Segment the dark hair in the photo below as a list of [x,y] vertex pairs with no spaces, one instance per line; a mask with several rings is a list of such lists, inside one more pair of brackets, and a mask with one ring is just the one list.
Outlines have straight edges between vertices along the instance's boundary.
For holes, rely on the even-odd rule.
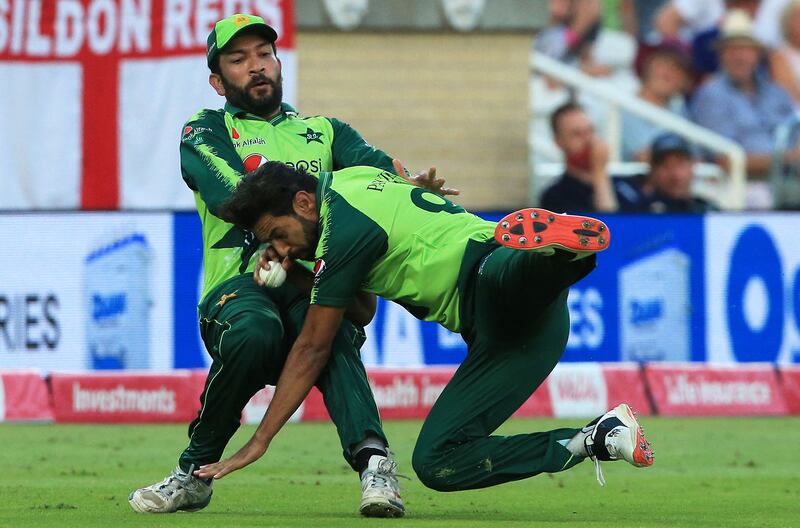
[[275,161],[269,161],[241,179],[233,193],[218,209],[217,216],[223,220],[245,229],[251,229],[262,215],[286,216],[294,214],[293,199],[296,193],[300,191],[315,192],[317,187],[317,179],[306,172]]
[[640,70],[639,77],[643,80],[647,78],[651,75],[651,66],[657,60],[668,60],[674,65],[681,69],[688,79],[691,79],[693,75],[693,70],[690,59],[678,49],[674,47],[661,46],[663,47],[657,47],[650,52],[644,60]]
[[583,107],[575,101],[568,101],[557,108],[550,116],[550,124],[553,135],[557,135],[560,120],[563,115],[573,111],[584,111]]

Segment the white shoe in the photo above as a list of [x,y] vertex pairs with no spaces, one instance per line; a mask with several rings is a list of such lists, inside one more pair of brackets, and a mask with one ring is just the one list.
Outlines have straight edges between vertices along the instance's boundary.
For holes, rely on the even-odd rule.
[[196,511],[205,507],[209,504],[213,492],[211,483],[207,484],[202,480],[192,475],[193,465],[188,473],[184,472],[178,467],[166,478],[162,481],[146,487],[138,489],[129,494],[129,503],[132,509],[139,513],[172,513],[180,510],[187,511]]
[[601,486],[605,486],[605,481],[600,465],[600,461],[624,460],[636,467],[647,467],[654,464],[654,454],[648,441],[631,408],[626,404],[621,404],[589,423],[571,442],[582,440],[585,448],[585,455],[591,458],[595,464],[597,479]]
[[404,505],[400,495],[400,491],[396,471],[396,462],[390,458],[378,455],[372,455],[369,460],[367,469],[363,473],[361,478],[362,496],[360,507],[360,513],[367,517],[400,517],[404,515],[405,511]]

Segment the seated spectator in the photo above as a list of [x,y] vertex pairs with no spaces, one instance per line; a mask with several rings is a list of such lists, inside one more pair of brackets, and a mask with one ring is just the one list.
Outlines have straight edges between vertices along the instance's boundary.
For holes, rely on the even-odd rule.
[[760,0],[671,0],[658,13],[654,24],[663,39],[667,41],[679,40],[690,46],[692,54],[694,70],[700,80],[718,70],[718,58],[714,48],[719,35],[719,28],[728,10],[744,10],[751,17],[755,16]]
[[796,106],[800,106],[800,0],[791,0],[784,9],[781,16],[781,31],[783,38],[783,44],[770,53],[770,70],[774,80],[790,94]]
[[[735,141],[743,147],[747,155],[748,178],[763,179],[769,170],[775,142],[774,138],[775,130],[793,111],[791,98],[784,89],[768,79],[758,68],[763,48],[753,35],[751,18],[743,11],[731,11],[723,26],[718,45],[721,66],[721,70],[696,92],[691,105],[691,111],[697,123]],[[786,161],[792,161],[798,158],[798,152],[796,148],[786,153]],[[751,203],[757,207],[766,205]]]
[[694,161],[690,145],[678,135],[667,133],[657,137],[650,146],[651,162],[648,174],[629,178],[616,178],[614,183],[618,198],[620,212],[685,213],[700,213],[718,209],[707,201],[692,195],[691,187],[694,170]]
[[[645,62],[642,73],[642,82],[638,95],[646,101],[688,119],[688,112],[685,101],[685,92],[690,87],[691,71],[687,59],[677,50],[665,46],[652,52]],[[622,158],[627,161],[649,161],[649,147],[653,140],[664,131],[658,125],[625,111],[622,115]]]
[[572,101],[559,107],[551,116],[551,127],[555,143],[564,155],[565,171],[558,181],[548,188],[542,195],[541,207],[557,212],[583,212],[614,211],[617,206],[615,194],[607,172],[607,166],[609,155],[608,146],[596,135],[594,127],[588,115],[581,106]]

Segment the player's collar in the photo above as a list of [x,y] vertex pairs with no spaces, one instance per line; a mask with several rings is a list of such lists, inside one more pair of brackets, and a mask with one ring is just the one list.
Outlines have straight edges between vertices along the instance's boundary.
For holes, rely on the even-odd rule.
[[332,173],[321,171],[319,174],[318,182],[315,195],[316,199],[316,205],[317,211],[321,219],[321,209],[322,203],[330,188],[332,181]]
[[279,113],[271,119],[267,120],[246,111],[236,106],[226,102],[224,106],[224,110],[235,117],[246,117],[250,119],[266,121],[273,125],[277,125],[289,116],[297,116],[297,111],[292,106],[286,103],[281,103],[281,109]]

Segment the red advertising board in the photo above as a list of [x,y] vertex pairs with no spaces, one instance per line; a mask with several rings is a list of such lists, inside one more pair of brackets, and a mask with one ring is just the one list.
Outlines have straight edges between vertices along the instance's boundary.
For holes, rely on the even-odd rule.
[[0,422],[7,421],[52,420],[53,416],[46,383],[38,371],[21,370],[17,371],[10,370],[0,372]]
[[704,364],[652,364],[645,367],[646,381],[651,391],[658,414],[677,416],[773,415],[786,415],[787,409],[775,368],[771,365],[736,365],[716,366]]
[[779,375],[784,397],[786,404],[788,413],[795,415],[800,414],[800,366],[783,366],[779,368]]
[[194,418],[198,408],[196,387],[189,372],[178,372],[167,374],[126,373],[114,374],[51,374],[50,378],[55,418],[57,422],[132,423],[175,422],[187,422]]

